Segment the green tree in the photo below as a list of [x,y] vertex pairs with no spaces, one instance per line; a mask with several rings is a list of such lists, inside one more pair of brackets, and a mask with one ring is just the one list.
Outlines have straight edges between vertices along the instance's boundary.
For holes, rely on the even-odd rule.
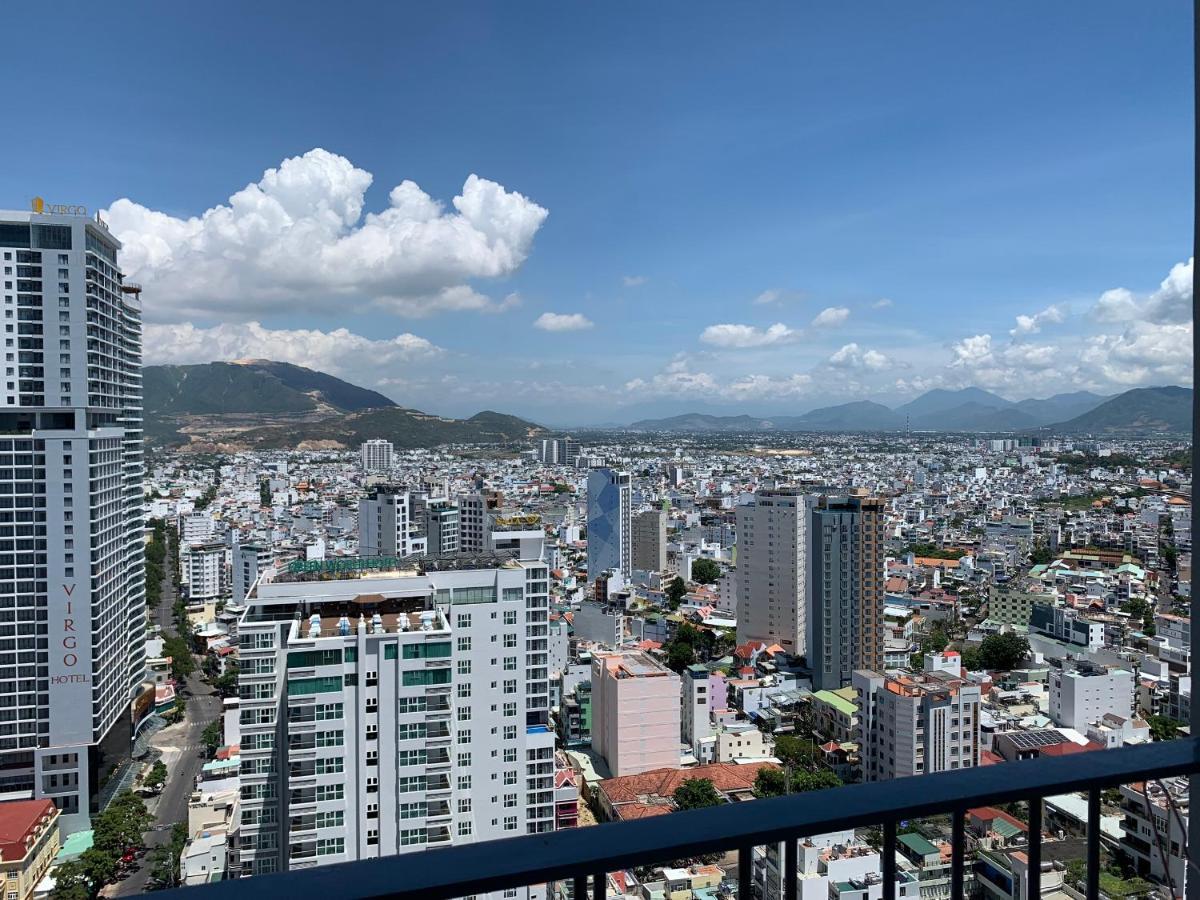
[[794,773],[792,783],[792,793],[800,793],[842,786],[843,782],[831,771],[826,768],[816,771],[801,770]]
[[689,644],[677,641],[673,641],[668,645],[666,665],[675,672],[681,672],[696,662],[695,652]]
[[150,787],[158,788],[165,784],[168,774],[167,768],[161,760],[157,760],[152,766],[145,779],[145,784]]
[[684,597],[687,593],[687,587],[684,581],[677,576],[666,587],[665,592],[669,605],[672,610],[678,608]]
[[263,479],[260,483],[260,506],[265,507],[272,507],[272,496],[268,479]]
[[212,683],[214,688],[219,695],[223,697],[228,697],[233,695],[237,690],[239,670],[237,665],[233,663],[228,663],[225,672],[215,678]]
[[93,900],[100,886],[93,891],[88,875],[83,863],[80,859],[74,859],[63,863],[54,869],[55,886],[50,896],[51,900]]
[[691,579],[697,583],[707,585],[715,583],[721,575],[721,568],[718,563],[713,560],[705,558],[701,558],[693,561],[691,569]]
[[1175,739],[1178,735],[1178,730],[1184,723],[1178,721],[1162,715],[1151,715],[1147,721],[1153,741],[1166,741]]
[[1077,858],[1069,861],[1067,865],[1066,874],[1067,881],[1071,886],[1075,886],[1083,884],[1086,878],[1086,870],[1087,868],[1085,860]]
[[1033,549],[1031,553],[1031,564],[1036,565],[1044,565],[1053,561],[1053,554],[1048,545],[1043,542],[1038,542]]
[[938,653],[945,649],[949,642],[949,638],[942,624],[936,623],[921,644],[923,651]]
[[789,772],[783,769],[761,768],[756,776],[753,789],[757,798],[807,792],[842,786],[843,782],[832,772],[827,769],[812,771],[805,769]]
[[673,799],[678,810],[684,810],[717,806],[724,802],[715,788],[711,779],[703,778],[685,780],[674,792]]
[[172,677],[178,682],[182,682],[195,671],[196,666],[188,641],[178,635],[165,635],[163,643],[163,654],[171,658]]
[[781,796],[787,793],[788,778],[784,770],[771,767],[761,767],[756,775],[753,787],[754,795],[759,798]]
[[979,649],[981,666],[989,670],[1010,670],[1018,666],[1028,657],[1030,650],[1028,639],[1012,633],[988,635],[982,642]]
[[961,657],[963,667],[969,671],[977,671],[983,668],[982,656],[978,647],[967,647],[962,650]]
[[221,720],[218,719],[209,724],[203,731],[201,739],[209,756],[213,756],[221,746],[223,741],[223,732]]

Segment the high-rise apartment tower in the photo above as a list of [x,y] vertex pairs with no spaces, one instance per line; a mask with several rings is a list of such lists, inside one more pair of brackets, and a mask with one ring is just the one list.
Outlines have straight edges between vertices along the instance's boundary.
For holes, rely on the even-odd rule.
[[0,263],[3,267],[5,377],[0,400],[0,606],[7,621],[0,630],[0,704],[5,710],[6,731],[0,739],[0,791],[10,797],[48,797],[62,810],[64,832],[85,829],[101,783],[131,748],[130,701],[144,681],[145,614],[142,493],[141,288],[124,282],[118,263],[120,244],[99,218],[54,214],[38,199],[30,212],[0,212]]

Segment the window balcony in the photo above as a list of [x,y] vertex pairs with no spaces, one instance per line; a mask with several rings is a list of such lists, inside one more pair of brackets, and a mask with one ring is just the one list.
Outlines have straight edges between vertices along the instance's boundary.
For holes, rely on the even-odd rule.
[[[797,898],[798,841],[806,837],[850,829],[883,826],[882,898],[892,900],[903,876],[896,868],[897,825],[910,819],[950,814],[954,821],[949,896],[964,896],[965,821],[967,809],[1028,800],[1030,835],[1043,833],[1042,798],[1073,792],[1087,792],[1087,897],[1099,896],[1101,790],[1123,784],[1200,772],[1200,739],[1189,739],[1059,758],[1031,760],[837,788],[831,790],[671,814],[669,828],[655,818],[428,850],[429,856],[403,855],[187,888],[180,900],[269,900],[274,897],[336,896],[350,900],[439,900],[561,881],[572,882],[575,898],[604,898],[607,872],[727,851],[737,851],[738,897],[753,898],[755,847],[783,843],[785,860],[782,899]],[[1027,896],[1038,897],[1043,847],[1036,839],[1026,849],[1032,881]],[[308,848],[302,844],[292,847],[293,861]]]

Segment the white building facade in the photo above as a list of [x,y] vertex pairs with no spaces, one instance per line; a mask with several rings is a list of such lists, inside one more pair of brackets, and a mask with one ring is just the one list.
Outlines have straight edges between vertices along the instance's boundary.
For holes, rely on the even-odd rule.
[[372,577],[322,580],[319,572],[345,569],[346,561],[294,567],[319,573],[283,574],[253,591],[239,627],[242,761],[241,874],[252,875],[553,830],[554,734],[549,730],[547,658],[548,571],[543,562],[497,555],[489,562],[452,556],[426,558],[409,570],[368,570]]
[[394,451],[393,444],[387,440],[376,439],[364,442],[360,448],[360,461],[363,471],[370,474],[388,474],[392,468]]
[[99,784],[130,751],[130,702],[145,678],[145,629],[140,287],[125,284],[117,263],[120,244],[99,219],[47,213],[35,203],[35,212],[0,212],[0,257],[4,270],[6,376],[0,396],[0,582],[0,610],[7,611],[0,629],[0,702],[7,724],[0,742],[0,793],[7,797],[48,797],[61,811],[64,834],[87,828]]

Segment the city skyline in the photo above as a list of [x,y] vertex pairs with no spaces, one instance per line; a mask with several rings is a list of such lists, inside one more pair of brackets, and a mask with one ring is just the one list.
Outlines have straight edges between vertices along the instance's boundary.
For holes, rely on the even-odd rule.
[[[64,59],[77,42],[112,33],[139,45],[139,64],[110,74],[125,106],[153,113],[154,125],[92,150],[88,166],[72,169],[53,148],[19,158],[0,178],[4,206],[22,208],[32,195],[100,210],[124,245],[129,278],[147,285],[147,363],[185,363],[256,356],[299,363],[381,391],[405,406],[458,416],[492,407],[554,425],[594,424],[690,411],[789,414],[857,398],[899,403],[930,387],[981,386],[1011,399],[1084,389],[1112,395],[1133,386],[1191,383],[1191,119],[1187,7],[1180,2],[1147,9],[1070,4],[1039,12],[1035,30],[1022,10],[968,10],[945,4],[923,21],[889,9],[865,24],[832,10],[697,11],[685,21],[660,10],[630,9],[623,18],[542,8],[528,19],[494,10],[415,10],[351,41],[351,23],[261,20],[251,11],[235,35],[194,19],[80,11],[90,25],[64,37]],[[30,129],[49,129],[63,113],[89,123],[97,113],[65,92],[63,108],[30,111]],[[312,59],[340,72],[365,72],[380,89],[369,97],[342,90]],[[269,63],[251,49],[273,27],[295,52]],[[32,76],[21,48],[2,63],[12,84]],[[38,75],[44,84],[78,76],[78,62]],[[194,39],[181,51],[163,36],[186,25]],[[221,48],[229,71],[212,73],[210,52]],[[22,10],[34,32],[42,12]]]

